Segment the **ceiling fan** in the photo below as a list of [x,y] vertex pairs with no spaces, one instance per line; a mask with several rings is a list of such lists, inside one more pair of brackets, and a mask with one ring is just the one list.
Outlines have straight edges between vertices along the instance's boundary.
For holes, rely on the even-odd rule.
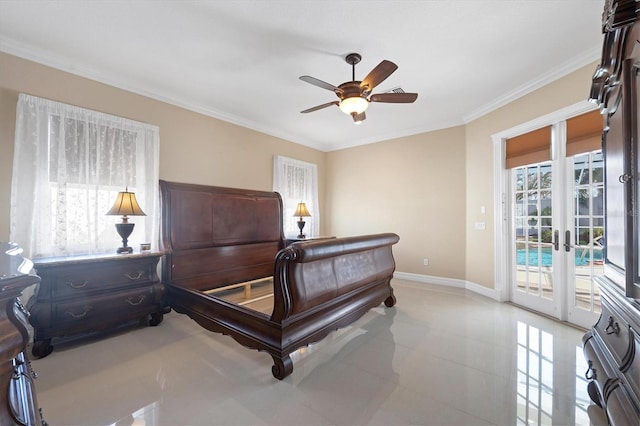
[[334,92],[341,99],[320,105],[301,111],[301,113],[310,113],[334,105],[338,106],[342,111],[353,118],[354,123],[358,124],[366,119],[365,111],[370,102],[399,103],[413,103],[417,98],[417,93],[399,93],[398,92],[371,94],[373,89],[392,74],[398,67],[392,62],[384,60],[379,64],[361,81],[355,81],[355,65],[361,61],[361,55],[357,53],[350,53],[345,57],[345,61],[352,66],[352,80],[336,86],[307,75],[299,77],[303,81]]

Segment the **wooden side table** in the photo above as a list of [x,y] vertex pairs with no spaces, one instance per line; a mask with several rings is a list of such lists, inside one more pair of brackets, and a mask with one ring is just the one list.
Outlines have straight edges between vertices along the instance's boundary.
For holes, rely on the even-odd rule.
[[30,315],[30,323],[35,328],[32,352],[35,357],[46,357],[53,349],[51,343],[53,338],[112,329],[127,322],[138,319],[154,326],[162,322],[164,314],[170,310],[165,301],[164,288],[157,275],[157,265],[164,252],[144,251],[140,253],[111,255],[95,255],[34,259],[34,265],[42,281],[27,305]]

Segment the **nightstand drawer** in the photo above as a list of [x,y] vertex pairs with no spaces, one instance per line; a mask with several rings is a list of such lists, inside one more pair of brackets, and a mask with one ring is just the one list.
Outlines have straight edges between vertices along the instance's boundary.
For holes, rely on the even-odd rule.
[[81,296],[138,284],[150,283],[152,279],[152,274],[151,267],[155,268],[155,262],[144,261],[132,263],[112,264],[107,268],[101,267],[101,263],[98,263],[81,268],[77,267],[67,269],[59,268],[52,277],[51,296],[52,299]]
[[153,286],[133,290],[113,293],[98,300],[87,299],[64,303],[56,303],[52,304],[52,317],[55,322],[78,322],[87,323],[93,320],[107,318],[114,313],[124,317],[131,313],[141,310],[145,310],[150,306],[156,305],[162,300],[162,292]]

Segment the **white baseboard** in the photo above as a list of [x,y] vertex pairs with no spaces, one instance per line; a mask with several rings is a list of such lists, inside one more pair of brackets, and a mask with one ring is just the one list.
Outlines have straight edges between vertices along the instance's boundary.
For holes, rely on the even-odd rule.
[[400,279],[445,286],[465,289],[492,299],[501,302],[503,301],[499,290],[486,287],[466,280],[462,280],[443,277],[434,276],[419,274],[402,272],[394,271],[394,277]]

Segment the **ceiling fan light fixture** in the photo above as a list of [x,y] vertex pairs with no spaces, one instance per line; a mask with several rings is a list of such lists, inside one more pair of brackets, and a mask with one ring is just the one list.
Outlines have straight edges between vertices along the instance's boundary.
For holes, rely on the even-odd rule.
[[368,108],[369,102],[366,98],[359,96],[351,96],[353,97],[348,97],[341,100],[339,106],[340,110],[347,114],[347,115],[360,114]]
[[354,112],[351,113],[351,114],[354,124],[359,125],[364,121],[364,119],[363,114],[358,114]]

